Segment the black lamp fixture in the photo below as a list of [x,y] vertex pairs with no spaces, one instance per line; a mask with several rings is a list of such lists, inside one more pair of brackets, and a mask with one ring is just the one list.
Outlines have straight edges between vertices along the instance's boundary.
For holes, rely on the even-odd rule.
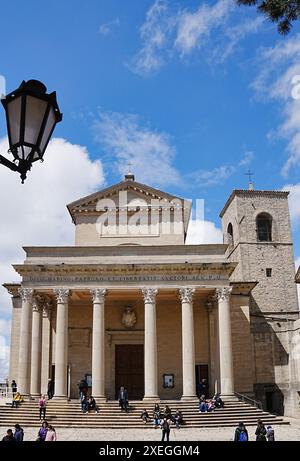
[[56,91],[48,94],[46,86],[41,82],[37,80],[30,80],[26,82],[24,80],[18,89],[10,93],[5,98],[1,100],[5,110],[9,143],[9,152],[13,157],[13,162],[0,154],[0,164],[20,173],[22,184],[26,178],[27,171],[31,169],[33,162],[38,160],[42,161],[46,148],[57,123],[62,120],[62,115],[59,109],[56,98]]

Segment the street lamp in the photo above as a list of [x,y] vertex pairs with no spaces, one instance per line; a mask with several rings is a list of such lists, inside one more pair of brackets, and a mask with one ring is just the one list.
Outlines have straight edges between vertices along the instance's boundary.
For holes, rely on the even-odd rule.
[[5,109],[9,144],[9,152],[14,157],[12,161],[0,155],[0,163],[14,171],[19,172],[23,183],[26,178],[27,171],[31,169],[33,162],[39,160],[43,161],[43,156],[56,124],[62,120],[62,115],[59,109],[56,99],[56,92],[47,95],[47,89],[45,85],[39,81],[35,80],[30,80],[26,82],[24,80],[18,89],[10,93],[1,101]]

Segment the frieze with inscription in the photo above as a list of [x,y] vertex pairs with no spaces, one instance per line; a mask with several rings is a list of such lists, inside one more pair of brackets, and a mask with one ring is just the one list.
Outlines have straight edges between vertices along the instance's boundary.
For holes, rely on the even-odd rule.
[[175,281],[208,281],[229,280],[225,275],[217,274],[212,275],[206,274],[196,274],[194,275],[162,275],[140,276],[70,276],[66,275],[56,276],[36,276],[23,277],[23,282],[49,282],[49,283],[66,281],[72,283],[86,283],[109,282],[155,282],[164,281],[168,282]]

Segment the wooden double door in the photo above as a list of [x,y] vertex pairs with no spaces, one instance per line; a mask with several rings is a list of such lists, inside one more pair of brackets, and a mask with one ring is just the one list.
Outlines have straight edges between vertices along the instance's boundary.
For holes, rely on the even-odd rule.
[[115,398],[117,399],[119,390],[121,386],[127,388],[129,400],[139,400],[143,398],[144,394],[144,348],[143,344],[127,344],[123,345],[115,344]]

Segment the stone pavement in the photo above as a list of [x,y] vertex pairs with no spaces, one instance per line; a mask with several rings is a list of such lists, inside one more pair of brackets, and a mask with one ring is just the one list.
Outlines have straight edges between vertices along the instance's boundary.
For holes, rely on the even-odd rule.
[[[57,431],[57,438],[61,441],[154,441],[160,441],[161,433],[161,429],[124,429],[120,430],[102,429],[97,429],[59,428]],[[170,437],[170,441],[229,441],[233,440],[234,428],[226,428],[191,429],[171,429]],[[286,425],[273,425],[275,432],[276,441],[300,441],[300,420],[294,420],[290,426]],[[35,441],[39,427],[24,427],[25,435],[25,440],[30,441]],[[249,436],[251,441],[255,440],[255,427],[251,425],[248,429]],[[0,441],[5,434],[8,428],[0,427]]]

